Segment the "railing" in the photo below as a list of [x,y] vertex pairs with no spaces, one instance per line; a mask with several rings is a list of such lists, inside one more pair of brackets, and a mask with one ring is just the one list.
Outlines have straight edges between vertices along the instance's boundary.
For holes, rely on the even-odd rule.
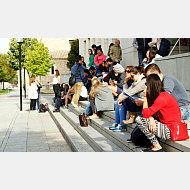
[[177,44],[179,41],[179,55],[181,52],[180,41],[180,37],[175,44],[172,49],[168,55],[169,56],[170,56]]

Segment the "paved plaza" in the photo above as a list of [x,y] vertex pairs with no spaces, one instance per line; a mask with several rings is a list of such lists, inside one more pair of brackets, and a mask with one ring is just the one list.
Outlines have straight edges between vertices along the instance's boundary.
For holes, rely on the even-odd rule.
[[[29,113],[29,103],[30,103],[28,98],[22,98],[23,102],[22,107],[24,111],[20,111],[20,104],[19,89],[15,87],[10,93],[0,96],[0,109],[1,107],[0,116],[0,152],[72,152],[72,151],[58,129],[48,112],[44,113]],[[46,96],[48,95],[42,95],[41,98],[42,103],[51,103],[52,95]]]

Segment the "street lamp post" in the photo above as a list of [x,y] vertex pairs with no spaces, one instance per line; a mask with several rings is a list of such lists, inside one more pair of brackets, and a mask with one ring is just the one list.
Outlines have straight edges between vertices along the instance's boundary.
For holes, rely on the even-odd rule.
[[22,111],[22,84],[21,69],[21,43],[23,42],[23,38],[17,38],[17,43],[19,43],[19,65],[20,79],[20,111]]

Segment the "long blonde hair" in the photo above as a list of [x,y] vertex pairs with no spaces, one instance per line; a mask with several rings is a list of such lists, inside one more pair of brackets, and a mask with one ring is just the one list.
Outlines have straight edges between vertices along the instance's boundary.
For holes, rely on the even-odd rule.
[[91,81],[92,83],[92,85],[90,93],[92,99],[96,98],[94,97],[100,94],[100,89],[97,87],[101,87],[101,88],[105,87],[99,80],[97,77],[93,77]]

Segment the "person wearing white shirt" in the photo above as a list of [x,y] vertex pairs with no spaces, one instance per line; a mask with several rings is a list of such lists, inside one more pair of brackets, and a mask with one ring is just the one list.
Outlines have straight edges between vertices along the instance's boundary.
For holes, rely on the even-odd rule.
[[37,111],[35,111],[36,102],[38,97],[38,91],[37,93],[38,88],[35,82],[35,77],[31,77],[30,79],[29,86],[29,92],[30,106],[30,113],[37,113]]

